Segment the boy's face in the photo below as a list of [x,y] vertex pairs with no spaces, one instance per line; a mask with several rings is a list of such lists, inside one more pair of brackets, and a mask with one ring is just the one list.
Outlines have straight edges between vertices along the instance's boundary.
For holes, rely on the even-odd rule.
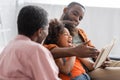
[[64,32],[63,33],[59,35],[58,41],[58,45],[61,47],[68,47],[72,45],[72,37],[69,32],[67,28],[64,28]]

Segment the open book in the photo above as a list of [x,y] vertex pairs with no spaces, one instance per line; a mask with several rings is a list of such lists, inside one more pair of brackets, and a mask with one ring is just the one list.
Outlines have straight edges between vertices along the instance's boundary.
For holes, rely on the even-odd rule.
[[116,39],[112,40],[112,42],[101,49],[101,51],[96,60],[93,66],[94,68],[95,69],[101,66],[102,64],[106,59],[112,49],[114,45],[116,40],[114,40]]

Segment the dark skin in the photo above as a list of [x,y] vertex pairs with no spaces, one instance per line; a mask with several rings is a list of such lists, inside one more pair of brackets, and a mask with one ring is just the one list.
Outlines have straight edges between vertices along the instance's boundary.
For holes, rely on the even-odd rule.
[[[51,50],[52,54],[55,59],[64,57],[68,57],[75,56],[83,58],[88,57],[96,57],[99,53],[99,51],[97,49],[84,45],[88,43],[87,42],[81,45],[75,46],[77,47],[63,48],[55,48]],[[84,53],[84,54],[83,55],[83,53]]]
[[83,19],[84,13],[83,8],[82,10],[81,6],[77,5],[74,6],[70,8],[66,8],[68,7],[64,8],[63,14],[61,18],[62,21],[66,23],[67,22],[70,24],[74,25],[74,27],[77,27],[82,19]]
[[[82,58],[87,57],[96,57],[99,53],[100,52],[96,49],[89,46],[87,46],[85,45],[89,42],[85,42],[84,44],[76,46],[77,47],[64,48],[60,48],[56,47],[51,50],[51,52],[53,56],[55,59],[60,58],[66,57],[77,56]],[[37,41],[40,43],[41,43],[41,41]],[[39,38],[39,40],[40,40],[40,39]],[[83,55],[83,53],[84,53],[84,54]]]
[[[74,36],[74,33],[78,33],[78,31],[76,27],[80,24],[80,22],[82,19],[84,15],[84,9],[80,5],[74,5],[74,6],[72,6],[70,9],[69,7],[64,8],[64,10],[63,10],[63,14],[62,14],[61,20],[63,23],[71,25],[70,27],[68,27],[68,28],[71,33]],[[109,63],[107,62],[109,60],[109,58],[107,59],[108,60],[103,63],[103,65],[100,67],[105,68],[106,66],[109,66]],[[93,70],[93,67],[92,67],[93,66],[93,63],[90,63],[91,66],[90,66],[90,70]],[[97,56],[94,57],[94,60],[96,60]],[[85,62],[86,63],[86,60],[85,61],[83,60],[83,62]],[[87,64],[89,64],[89,62],[87,62]],[[96,49],[96,51],[99,51]],[[84,54],[84,53],[83,54]],[[91,65],[92,64],[92,65]],[[89,66],[88,67],[89,67]]]
[[[98,52],[97,49],[84,45],[88,43],[87,42],[82,45],[76,46],[77,47],[65,48],[57,48],[57,47],[52,49],[51,52],[53,56],[55,59],[64,57],[77,56],[82,58],[83,57],[95,57],[99,54],[99,50]],[[40,29],[34,34],[35,35],[30,38],[39,43],[43,43],[42,42],[45,38],[45,32],[41,29]],[[36,37],[37,35],[37,39]],[[83,54],[84,52],[84,56]]]

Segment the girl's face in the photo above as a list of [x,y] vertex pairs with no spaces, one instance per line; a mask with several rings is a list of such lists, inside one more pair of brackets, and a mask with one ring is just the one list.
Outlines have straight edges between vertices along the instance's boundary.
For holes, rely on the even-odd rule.
[[59,35],[58,41],[58,45],[61,47],[67,47],[72,46],[72,37],[69,32],[67,28],[64,28],[64,29],[63,33]]

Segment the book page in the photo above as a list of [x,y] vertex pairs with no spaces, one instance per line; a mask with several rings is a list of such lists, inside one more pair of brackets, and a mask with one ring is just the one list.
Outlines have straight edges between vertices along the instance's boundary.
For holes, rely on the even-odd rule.
[[100,53],[97,58],[93,66],[94,68],[95,69],[101,66],[106,59],[114,45],[115,41],[114,39],[111,43],[102,48]]

